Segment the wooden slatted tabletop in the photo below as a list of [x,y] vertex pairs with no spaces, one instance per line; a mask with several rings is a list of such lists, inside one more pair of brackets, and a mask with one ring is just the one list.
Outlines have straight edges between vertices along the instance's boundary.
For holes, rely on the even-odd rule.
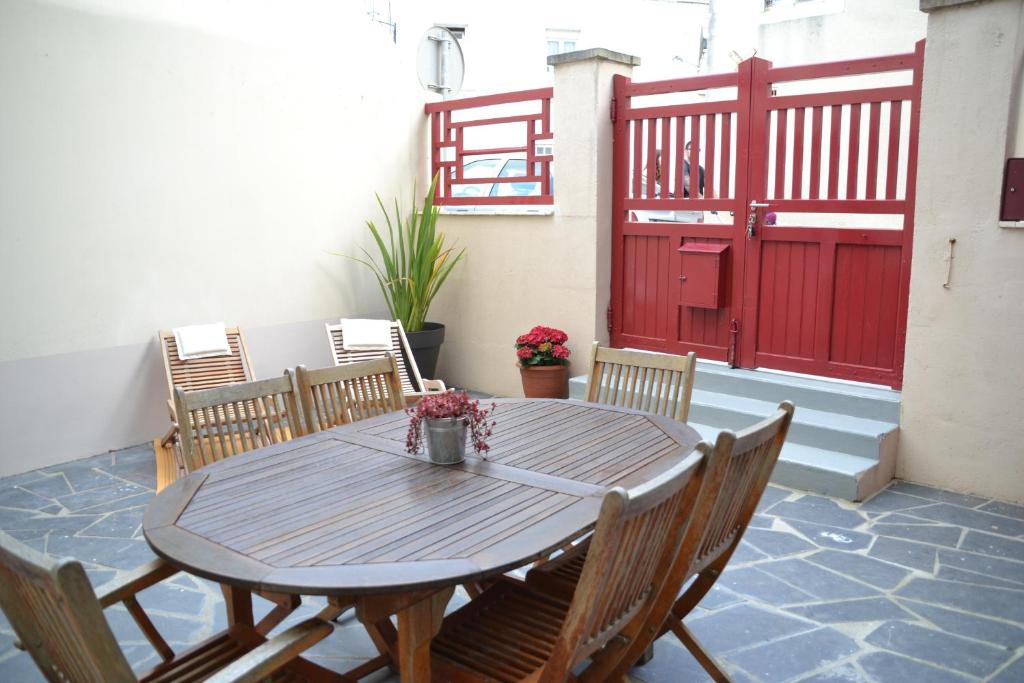
[[420,596],[523,566],[593,528],[603,494],[612,486],[632,486],[656,475],[688,456],[700,437],[692,428],[672,420],[625,409],[569,401],[504,399],[496,401],[495,428],[487,461],[473,456],[471,448],[461,465],[441,466],[404,452],[409,417],[399,412],[344,426],[219,462],[187,476],[161,492],[147,508],[143,527],[148,542],[158,555],[194,574],[236,587],[307,595],[362,596],[417,592]]

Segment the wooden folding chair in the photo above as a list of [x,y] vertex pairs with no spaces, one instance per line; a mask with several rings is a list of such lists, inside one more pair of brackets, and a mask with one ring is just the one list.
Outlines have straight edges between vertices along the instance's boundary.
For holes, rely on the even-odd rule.
[[[575,668],[614,640],[613,650],[620,652],[625,648],[623,634],[646,617],[679,551],[683,534],[703,481],[703,457],[695,453],[659,477],[628,492],[620,488],[612,489],[604,498],[588,556],[572,598],[546,594],[505,576],[477,597],[445,619],[432,645],[434,681],[567,681]],[[578,679],[592,680],[585,671]]]
[[[658,637],[672,631],[716,681],[729,681],[728,677],[718,666],[683,621],[713,586],[738,546],[768,482],[788,432],[794,410],[794,405],[786,400],[772,416],[738,433],[724,431],[719,434],[713,452],[708,454],[704,490],[715,494],[699,502],[680,552],[665,582],[666,589],[657,599],[639,632],[654,634],[646,643],[639,639],[632,641],[621,658],[597,656],[592,667],[599,680],[621,680],[631,666],[642,658],[646,649]],[[527,583],[535,589],[555,596],[571,595],[583,577],[579,568],[587,561],[589,540],[527,573]],[[692,584],[679,596],[677,591],[694,577]]]
[[391,321],[391,348],[387,350],[345,350],[342,324],[325,324],[335,366],[363,361],[383,358],[387,352],[393,354],[398,361],[401,384],[408,403],[413,403],[425,394],[445,391],[446,387],[441,380],[427,379],[422,378],[409,344],[403,327],[400,321]]
[[179,440],[185,471],[191,472],[222,459],[267,446],[284,442],[307,433],[298,405],[293,377],[290,372],[281,377],[207,389],[188,391],[180,387],[174,389],[175,412],[179,417]]
[[308,370],[300,364],[295,370],[296,381],[306,422],[311,431],[315,432],[405,408],[405,404],[398,365],[394,356],[388,352],[384,358],[353,363],[322,369]]
[[[97,596],[80,562],[68,559],[54,561],[0,531],[0,604],[18,638],[17,646],[29,652],[42,674],[51,682],[95,683],[164,682],[205,680],[214,683],[261,680],[273,676],[278,680],[300,681],[329,679],[335,674],[297,656],[332,632],[333,627],[319,618],[308,619],[269,640],[252,628],[238,623],[178,655],[173,652],[137,601],[136,594],[176,573],[175,569],[160,559],[102,587]],[[122,602],[163,661],[138,678],[120,648],[103,613],[104,608]]]
[[595,341],[592,347],[591,362],[586,393],[586,401],[641,410],[686,422],[688,417],[696,365],[696,354],[692,352],[684,356],[600,347],[599,343]]
[[176,387],[188,391],[213,388],[256,380],[242,329],[235,327],[225,329],[231,354],[183,361],[179,356],[176,340],[172,331],[163,330],[158,333],[158,339],[164,363],[169,395],[167,403],[172,426],[162,438],[154,440],[158,492],[177,479],[185,472],[185,464],[177,442],[178,422],[173,399]]

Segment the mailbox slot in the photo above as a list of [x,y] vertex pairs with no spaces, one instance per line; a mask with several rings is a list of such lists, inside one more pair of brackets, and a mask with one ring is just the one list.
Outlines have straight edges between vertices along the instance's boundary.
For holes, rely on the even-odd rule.
[[714,309],[723,307],[726,303],[725,293],[726,289],[727,255],[729,245],[725,243],[704,243],[688,242],[677,248],[680,256],[679,287],[679,303],[685,306]]

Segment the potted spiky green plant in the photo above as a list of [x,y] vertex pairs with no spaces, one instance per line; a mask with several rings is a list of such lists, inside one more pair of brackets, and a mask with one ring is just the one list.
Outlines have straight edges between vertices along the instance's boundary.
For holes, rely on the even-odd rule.
[[365,221],[378,249],[377,259],[366,249],[362,249],[365,258],[349,257],[367,266],[375,275],[393,319],[401,321],[409,339],[411,349],[422,376],[434,377],[440,347],[444,339],[444,325],[426,320],[430,305],[454,267],[464,256],[464,249],[457,252],[447,245],[445,235],[437,231],[438,207],[433,204],[439,175],[434,175],[421,208],[416,207],[415,188],[411,212],[404,219],[397,197],[394,203],[394,214],[390,216],[380,196],[375,194],[385,220],[383,227],[370,220]]

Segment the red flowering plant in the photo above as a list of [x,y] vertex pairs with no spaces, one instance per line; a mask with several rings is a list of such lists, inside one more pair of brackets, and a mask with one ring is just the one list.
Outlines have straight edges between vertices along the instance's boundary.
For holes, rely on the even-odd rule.
[[570,351],[565,344],[568,338],[566,333],[559,329],[542,326],[536,326],[527,333],[518,337],[515,345],[517,357],[522,366],[536,366],[567,365],[569,361]]
[[493,402],[489,408],[481,408],[479,400],[471,399],[468,393],[449,390],[442,393],[426,395],[413,407],[406,410],[411,418],[406,440],[406,449],[411,455],[419,452],[422,445],[424,419],[459,418],[468,427],[476,453],[482,456],[491,448],[485,441],[491,435],[496,422],[489,419],[497,405]]

